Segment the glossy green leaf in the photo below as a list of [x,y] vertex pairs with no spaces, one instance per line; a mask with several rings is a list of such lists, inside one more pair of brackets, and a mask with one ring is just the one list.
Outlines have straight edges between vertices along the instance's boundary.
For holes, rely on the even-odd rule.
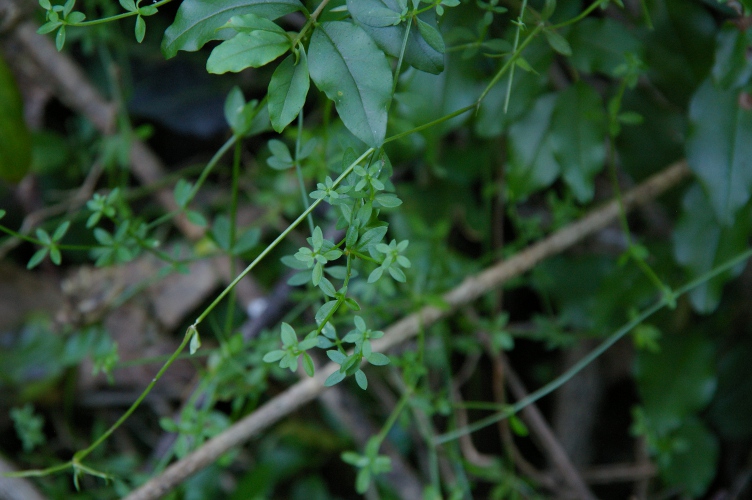
[[589,73],[601,73],[612,75],[617,67],[625,62],[625,53],[641,54],[642,47],[638,39],[621,23],[609,17],[602,18],[587,18],[575,25],[568,34],[567,38],[571,47],[571,56],[569,60],[578,70]]
[[703,409],[710,401],[716,388],[715,359],[714,346],[708,339],[700,335],[690,335],[685,332],[680,335],[665,336],[660,343],[661,349],[659,353],[639,352],[636,364],[636,377],[645,412],[653,430],[660,436],[678,428],[687,416]]
[[13,76],[3,60],[0,56],[0,180],[12,182],[20,181],[26,174],[30,168],[32,156],[31,135],[24,120],[23,111],[23,101]]
[[429,46],[442,55],[445,51],[445,44],[443,38],[437,28],[418,18],[416,18],[418,30],[420,34]]
[[603,169],[605,158],[606,119],[600,95],[590,86],[582,82],[578,82],[559,94],[551,121],[551,146],[555,157],[560,166],[563,178],[579,202],[591,201],[594,191],[593,182],[595,175]]
[[707,490],[716,475],[716,470],[719,454],[719,445],[717,437],[697,418],[689,418],[671,437],[675,446],[670,456],[670,460],[665,466],[660,468],[660,475],[666,485],[693,498],[700,498]]
[[249,33],[255,31],[267,31],[282,34],[286,32],[278,25],[270,20],[252,13],[246,14],[232,17],[228,22],[219,28],[220,30],[225,29],[229,29],[241,33]]
[[387,120],[387,112],[391,98],[392,72],[385,56],[363,30],[356,25],[346,22],[327,22],[319,25],[313,33],[309,48],[309,69],[311,77],[318,87],[333,101],[344,124],[355,136],[370,146],[379,147],[385,138]]
[[[747,246],[747,242],[752,231],[752,220],[748,210],[743,210],[737,215],[733,226],[725,227],[717,223],[706,195],[698,185],[694,185],[686,194],[683,201],[683,213],[673,234],[674,254],[677,262],[686,268],[691,280],[698,277],[743,251]],[[707,314],[714,311],[719,303],[723,286],[726,282],[740,274],[744,267],[744,263],[698,286],[690,292],[690,299],[696,311]]]
[[718,221],[725,225],[734,224],[734,215],[738,209],[748,202],[752,188],[752,110],[742,107],[739,102],[739,92],[735,90],[723,91],[716,89],[708,78],[701,86],[692,98],[689,111],[690,129],[686,143],[687,160],[691,169],[699,178],[708,193],[712,208]]
[[357,0],[352,2],[348,2],[348,9],[354,17],[362,21],[363,24],[373,27],[385,27],[397,25],[401,20],[400,12],[389,7],[386,3],[379,0]]
[[[380,23],[374,21],[369,13],[376,9],[387,9],[399,15],[402,9],[396,0],[347,0],[348,9],[353,18],[384,51],[391,56],[399,57],[407,27],[405,22],[394,26],[373,26]],[[403,61],[419,70],[434,74],[440,74],[444,68],[444,55],[425,39],[418,28],[414,24],[410,29]],[[435,16],[431,11],[420,16],[422,20],[435,29]],[[438,46],[438,41],[434,40],[433,44]],[[437,30],[435,34],[440,35]]]
[[291,48],[291,42],[287,35],[269,31],[242,32],[214,48],[207,61],[207,69],[208,73],[221,74],[228,72],[238,72],[250,67],[260,67],[272,61],[286,52]]
[[299,113],[305,103],[310,84],[308,65],[305,51],[301,47],[297,64],[294,55],[288,56],[277,68],[271,78],[268,91],[268,109],[272,125],[275,131],[281,133],[284,129]]
[[529,113],[510,127],[508,136],[509,144],[509,163],[506,173],[506,182],[508,191],[513,199],[525,199],[528,195],[553,183],[559,175],[560,167],[554,156],[550,132],[550,122],[557,99],[557,94],[548,94],[537,99]]
[[303,5],[297,0],[184,0],[180,5],[173,24],[166,29],[162,44],[162,52],[167,59],[175,56],[179,50],[190,51],[195,51],[199,49],[207,42],[211,40],[222,40],[230,37],[235,33],[230,30],[216,31],[232,17],[250,13],[272,20],[295,11],[304,10]]

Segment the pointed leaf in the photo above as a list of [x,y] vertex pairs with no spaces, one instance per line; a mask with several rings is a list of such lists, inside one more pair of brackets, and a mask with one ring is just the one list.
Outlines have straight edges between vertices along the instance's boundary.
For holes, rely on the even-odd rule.
[[287,35],[268,31],[255,31],[248,33],[241,33],[215,47],[207,61],[206,68],[209,73],[220,74],[228,72],[238,72],[250,67],[260,67],[279,57],[290,49],[290,40]]
[[387,111],[391,98],[392,76],[391,69],[385,56],[361,28],[348,22],[327,22],[318,26],[312,36],[309,48],[309,69],[311,77],[319,88],[333,101],[344,124],[354,135],[370,146],[376,147],[381,145],[385,137],[387,120]]
[[708,78],[699,88],[692,99],[689,111],[690,129],[686,144],[687,159],[690,167],[700,179],[709,195],[711,205],[717,220],[726,226],[734,223],[734,215],[749,199],[752,188],[752,110],[743,108],[739,103],[739,92],[735,90],[723,91],[716,89]]
[[[348,10],[356,21],[376,43],[383,50],[392,57],[399,57],[402,48],[405,32],[408,26],[404,22],[394,26],[372,26],[376,24],[370,14],[373,9],[384,8],[399,14],[402,9],[396,0],[347,0]],[[434,74],[440,74],[444,68],[444,54],[432,46],[423,36],[421,30],[411,25],[404,57],[405,62],[419,70]],[[435,29],[435,13],[427,12],[420,16],[421,20]],[[433,44],[439,45],[438,41],[434,39]]]
[[294,55],[288,56],[276,69],[270,80],[268,94],[268,106],[271,123],[276,132],[281,133],[292,120],[296,118],[305,103],[310,84],[307,57],[305,52],[302,48],[299,52],[299,59],[296,65]]
[[231,17],[249,13],[272,20],[295,11],[304,10],[303,5],[297,0],[184,0],[181,4],[175,17],[173,24],[167,28],[162,44],[162,51],[165,57],[169,59],[175,56],[179,50],[194,51],[199,49],[209,40],[226,39],[234,34],[229,30],[216,31],[227,22]]

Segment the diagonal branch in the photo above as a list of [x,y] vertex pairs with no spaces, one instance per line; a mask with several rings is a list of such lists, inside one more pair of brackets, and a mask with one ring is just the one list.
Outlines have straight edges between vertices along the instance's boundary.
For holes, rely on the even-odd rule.
[[[509,259],[498,263],[478,274],[467,278],[458,286],[443,296],[449,307],[442,309],[428,306],[398,321],[385,330],[385,336],[372,344],[375,351],[384,351],[412,338],[420,330],[447,316],[459,307],[470,302],[514,277],[528,271],[544,259],[562,252],[587,236],[605,227],[618,218],[619,208],[616,201],[611,201],[578,221],[556,232]],[[127,496],[125,500],[140,500],[155,499],[167,493],[191,475],[214,462],[219,456],[254,436],[292,412],[314,399],[326,389],[323,384],[327,377],[339,367],[333,362],[320,369],[315,377],[297,383],[260,407],[253,413],[240,420],[193,452],[170,466],[161,474],[155,477]],[[689,170],[685,161],[678,161],[623,195],[625,211],[650,201],[688,176]]]

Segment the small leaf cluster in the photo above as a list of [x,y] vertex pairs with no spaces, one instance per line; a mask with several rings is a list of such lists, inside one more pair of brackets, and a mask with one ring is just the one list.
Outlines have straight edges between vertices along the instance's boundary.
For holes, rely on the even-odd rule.
[[354,466],[359,469],[356,479],[356,491],[362,495],[367,491],[373,477],[383,473],[391,471],[391,459],[387,456],[378,454],[380,443],[377,435],[369,440],[365,448],[363,455],[351,451],[343,452],[341,456],[343,461]]
[[[344,380],[347,376],[354,375],[357,383],[361,389],[366,390],[368,385],[367,377],[360,367],[363,361],[368,361],[371,365],[382,366],[389,364],[389,358],[384,354],[372,351],[371,340],[380,338],[385,334],[381,331],[375,331],[368,329],[363,319],[359,316],[354,317],[355,328],[348,333],[340,342],[356,344],[353,352],[348,355],[339,350],[327,350],[327,356],[334,362],[340,365],[339,369],[330,375],[325,382],[325,386],[332,386]],[[335,332],[331,332],[319,346],[324,348],[336,345],[337,340]]]
[[35,413],[34,408],[29,402],[21,408],[12,408],[10,411],[10,416],[14,423],[16,433],[21,441],[25,452],[33,451],[37,446],[45,444],[46,438],[43,432],[44,422],[44,418],[40,415]]
[[58,51],[62,50],[65,42],[67,25],[74,25],[85,20],[85,14],[79,11],[72,11],[76,0],[67,0],[64,5],[52,5],[50,0],[39,0],[39,4],[46,12],[46,18],[47,22],[38,28],[37,32],[40,34],[47,34],[57,30],[56,39],[56,47]]
[[32,269],[41,263],[48,254],[52,262],[56,265],[61,265],[61,255],[59,243],[67,232],[70,226],[70,221],[65,221],[55,230],[51,236],[45,229],[39,227],[36,231],[38,242],[43,247],[35,252],[27,264],[27,269]]
[[157,13],[157,7],[152,5],[144,6],[142,7],[138,5],[143,1],[141,0],[119,0],[120,5],[128,12],[136,13],[135,34],[136,39],[140,44],[145,37],[146,25],[143,17],[151,16]]
[[300,152],[294,157],[285,143],[277,139],[273,139],[268,142],[269,149],[272,154],[267,160],[267,165],[276,170],[285,170],[294,166],[298,163],[307,158],[312,154],[318,142],[314,139],[308,141],[300,147]]
[[302,357],[303,368],[309,376],[314,376],[314,366],[313,361],[309,354],[304,352],[318,345],[317,335],[316,331],[311,332],[304,340],[299,342],[294,329],[288,323],[282,323],[281,330],[281,337],[283,345],[282,349],[274,350],[266,354],[263,358],[264,362],[271,363],[279,361],[280,368],[287,368],[293,372],[297,370],[299,359]]

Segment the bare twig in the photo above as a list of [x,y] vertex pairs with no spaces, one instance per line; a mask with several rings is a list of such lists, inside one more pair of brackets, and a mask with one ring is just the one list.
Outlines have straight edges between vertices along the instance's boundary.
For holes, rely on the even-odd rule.
[[[428,306],[398,321],[385,330],[385,336],[372,344],[375,351],[387,350],[416,335],[420,330],[447,316],[458,307],[468,303],[512,278],[532,269],[536,264],[546,258],[559,253],[616,220],[619,212],[618,203],[612,201],[580,220],[562,229],[511,258],[501,262],[474,276],[469,277],[460,285],[443,296],[448,307],[443,309]],[[298,382],[217,436],[208,441],[201,447],[169,467],[160,475],[152,479],[127,496],[125,500],[142,500],[158,498],[174,488],[186,478],[215,461],[218,457],[233,447],[246,441],[268,427],[315,398],[325,390],[323,383],[330,374],[340,367],[331,363],[321,369],[314,378]],[[625,209],[629,209],[653,199],[685,178],[690,173],[686,161],[680,161],[655,175],[624,195],[623,200]]]
[[[552,430],[535,404],[531,404],[522,410],[522,415],[541,449],[547,456],[552,464],[558,471],[564,481],[574,492],[577,498],[584,500],[592,500],[596,498],[589,489]],[[520,379],[512,369],[502,353],[500,354],[506,377],[507,383],[512,393],[518,400],[525,398],[528,394]]]

